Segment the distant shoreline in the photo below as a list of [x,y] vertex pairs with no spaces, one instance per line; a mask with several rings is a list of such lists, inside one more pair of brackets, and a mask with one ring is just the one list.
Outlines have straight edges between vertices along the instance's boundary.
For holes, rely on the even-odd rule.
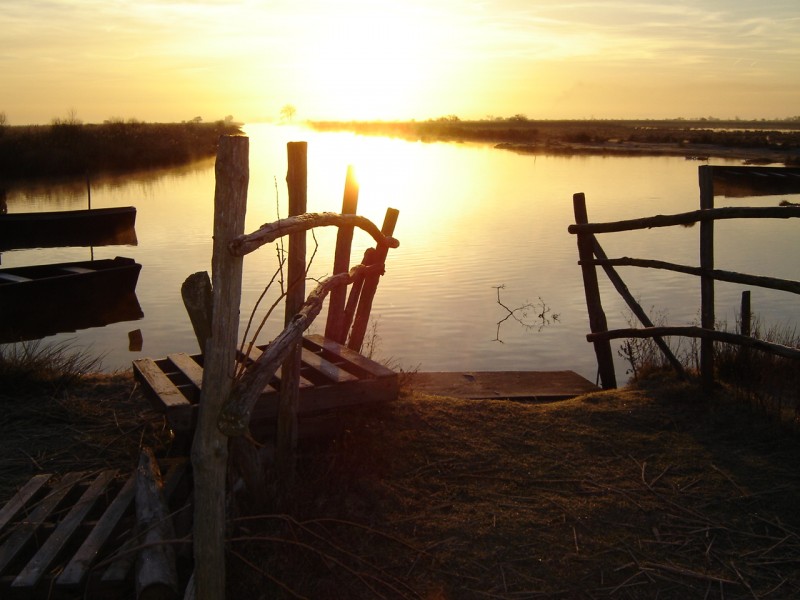
[[0,188],[22,181],[49,179],[68,179],[93,177],[100,174],[123,174],[148,169],[184,165],[215,154],[219,137],[223,135],[241,134],[241,129],[237,124],[221,121],[213,123],[146,123],[137,122],[114,122],[102,124],[58,123],[48,126],[0,126]]
[[579,156],[583,155],[608,156],[681,156],[689,160],[706,161],[712,158],[723,158],[741,161],[747,165],[783,164],[787,166],[797,166],[800,162],[800,154],[796,152],[792,153],[767,147],[759,148],[736,147],[705,144],[690,144],[684,145],[632,142],[606,142],[604,143],[585,143],[522,144],[504,143],[497,144],[495,148],[526,154]]
[[462,121],[452,117],[433,121],[377,122],[308,122],[307,126],[318,131],[347,131],[362,135],[391,137],[424,142],[478,142],[494,144],[495,148],[527,154],[552,155],[663,156],[682,156],[689,159],[725,158],[742,161],[746,164],[783,164],[789,166],[800,166],[800,120],[772,121],[682,121],[536,121],[520,118],[484,121]]

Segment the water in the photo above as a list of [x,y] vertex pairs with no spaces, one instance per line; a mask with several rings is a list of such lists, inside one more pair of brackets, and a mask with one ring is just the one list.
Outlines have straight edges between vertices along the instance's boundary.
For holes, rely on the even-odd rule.
[[[591,345],[585,341],[588,321],[575,240],[566,230],[573,221],[572,194],[585,192],[590,221],[606,221],[694,210],[700,205],[696,162],[672,157],[559,157],[520,155],[481,144],[418,143],[340,133],[321,134],[297,128],[251,125],[245,129],[250,138],[250,181],[246,232],[285,213],[286,141],[308,140],[309,211],[339,211],[347,164],[356,166],[360,184],[359,212],[380,225],[387,206],[401,210],[395,233],[401,248],[391,250],[374,305],[376,356],[406,370],[574,370],[594,381],[597,369]],[[199,351],[180,297],[180,285],[191,272],[210,270],[214,185],[213,159],[185,167],[92,182],[92,207],[136,205],[138,246],[94,248],[94,258],[130,256],[143,265],[137,291],[145,319],[54,336],[103,356],[105,370],[128,369],[133,358]],[[796,221],[722,221],[716,228],[717,268],[799,280],[797,256],[800,245]],[[699,321],[699,281],[695,277],[662,271],[623,268],[619,271],[646,310],[666,324],[685,325]],[[608,255],[658,259],[689,265],[698,265],[698,226],[600,235]],[[78,209],[86,206],[85,182],[8,190],[9,212]],[[246,257],[242,309],[243,328],[252,306],[277,265],[274,244]],[[754,289],[753,309],[774,324],[796,323],[799,315],[794,295]],[[2,266],[89,259],[90,248],[4,252]],[[336,230],[328,227],[317,232],[318,250],[311,269],[315,278],[330,274]],[[627,326],[629,312],[607,281],[600,279],[604,305],[611,328]],[[717,313],[720,318],[734,323],[742,286],[717,283]],[[784,198],[797,202],[798,197],[785,196],[750,199],[717,198],[717,205],[775,205]],[[531,304],[523,325],[510,318],[497,326],[508,313],[496,302],[499,298],[509,309]],[[279,331],[282,311],[269,321],[258,341],[266,342]],[[352,258],[357,261],[373,240],[357,231]],[[140,329],[144,342],[141,352],[128,350],[128,331]],[[617,376],[624,381],[625,365],[620,361]],[[324,314],[311,331],[324,329]],[[545,321],[536,317],[546,308]],[[720,160],[711,164],[739,164]]]

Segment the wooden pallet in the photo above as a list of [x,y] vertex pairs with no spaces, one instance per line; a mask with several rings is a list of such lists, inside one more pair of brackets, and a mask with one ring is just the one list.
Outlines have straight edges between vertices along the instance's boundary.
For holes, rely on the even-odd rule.
[[[317,334],[303,337],[301,377],[298,413],[301,435],[309,433],[303,431],[303,420],[344,408],[392,400],[398,396],[398,378],[395,372],[357,353],[338,343]],[[197,416],[197,409],[202,383],[202,356],[178,353],[156,360],[147,358],[135,360],[133,364],[134,373],[155,409],[164,412],[172,429],[183,434],[193,431]],[[251,422],[254,429],[266,431],[275,424],[281,381],[277,374],[265,388],[255,408]],[[253,361],[261,354],[265,345],[252,350],[248,360]]]
[[[124,551],[136,545],[134,526],[134,500],[136,472],[126,477],[113,470],[104,470],[97,472],[72,472],[59,477],[48,474],[35,475],[0,511],[0,598],[120,598],[131,597],[133,590],[132,576],[136,553]],[[180,535],[187,533],[191,520],[191,511],[187,502],[191,488],[187,458],[161,460],[160,464],[164,477],[164,492],[174,516],[176,532]]]

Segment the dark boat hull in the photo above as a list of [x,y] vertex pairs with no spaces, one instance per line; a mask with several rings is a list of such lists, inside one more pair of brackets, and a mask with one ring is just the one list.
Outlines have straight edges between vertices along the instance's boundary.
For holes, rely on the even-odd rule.
[[64,247],[72,246],[137,245],[137,240],[135,231],[136,207],[117,207],[86,210],[0,214],[0,251],[15,249]]
[[118,257],[111,259],[0,269],[0,343],[5,343],[39,338],[58,333],[143,318],[143,314],[135,294],[141,265],[129,258]]

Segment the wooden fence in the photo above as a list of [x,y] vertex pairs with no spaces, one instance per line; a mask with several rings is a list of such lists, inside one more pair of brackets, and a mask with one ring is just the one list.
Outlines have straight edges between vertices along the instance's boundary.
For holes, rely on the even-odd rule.
[[[800,350],[753,338],[745,329],[741,335],[715,330],[714,281],[719,280],[800,294],[800,282],[714,269],[714,222],[723,219],[783,219],[800,217],[800,206],[794,205],[759,208],[750,207],[714,208],[715,185],[725,186],[726,194],[742,196],[800,192],[800,168],[731,167],[703,165],[699,168],[700,210],[685,213],[656,216],[615,222],[589,223],[584,194],[578,193],[573,196],[575,224],[569,226],[569,232],[576,235],[591,330],[586,339],[594,344],[601,384],[605,388],[617,387],[610,340],[622,338],[652,338],[678,373],[683,375],[683,368],[663,338],[667,336],[700,338],[700,369],[703,388],[710,392],[714,381],[714,341],[750,347],[794,359],[800,359]],[[661,269],[694,275],[700,277],[701,307],[701,327],[656,327],[635,299],[616,270],[617,265]],[[700,222],[699,267],[681,265],[657,260],[630,258],[608,258],[595,234],[638,230],[689,224]],[[609,329],[601,301],[596,266],[601,266],[614,287],[642,324],[643,328]]]

